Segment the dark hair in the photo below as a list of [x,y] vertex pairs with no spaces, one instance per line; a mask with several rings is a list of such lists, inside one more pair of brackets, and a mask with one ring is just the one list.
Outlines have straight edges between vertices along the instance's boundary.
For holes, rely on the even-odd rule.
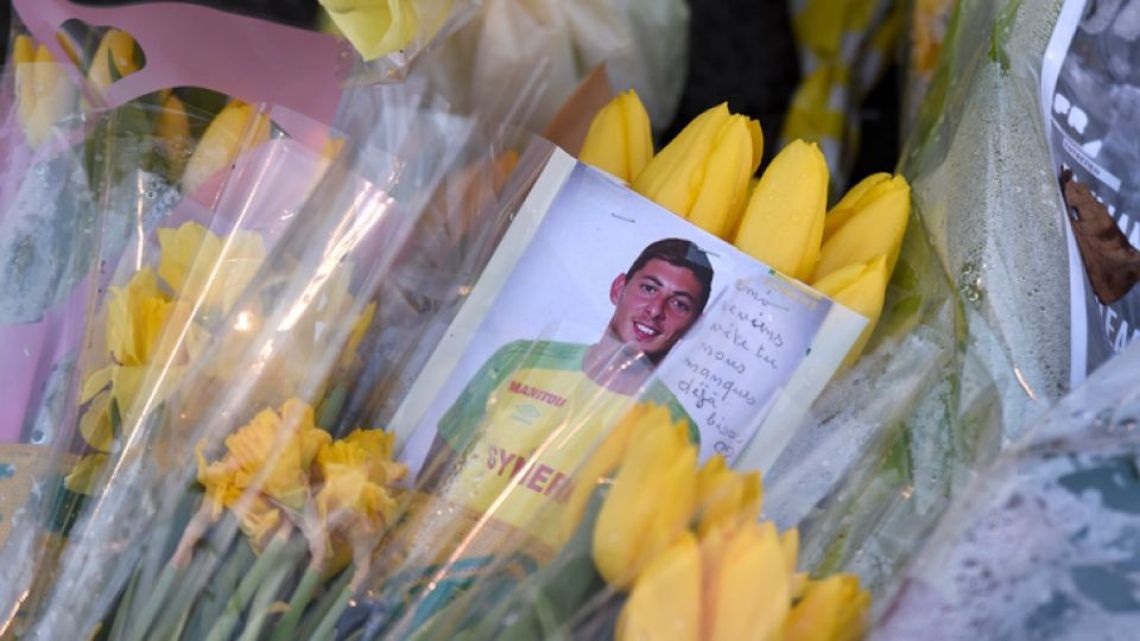
[[688,269],[703,286],[697,301],[697,314],[702,313],[709,299],[714,271],[706,253],[693,242],[685,239],[669,238],[656,241],[647,246],[634,261],[626,273],[627,279],[632,279],[635,273],[653,259],[663,260],[671,265]]

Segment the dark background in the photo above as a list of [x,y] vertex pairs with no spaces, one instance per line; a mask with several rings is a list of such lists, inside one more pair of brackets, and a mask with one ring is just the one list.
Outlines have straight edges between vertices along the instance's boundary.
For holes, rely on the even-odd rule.
[[[676,121],[667,133],[667,139],[681,129],[689,120],[709,107],[727,100],[733,112],[744,113],[759,119],[766,135],[765,163],[773,155],[785,112],[799,78],[798,66],[786,0],[690,0],[691,12],[690,54],[688,74]],[[893,171],[898,155],[899,72],[892,66],[858,113],[863,143],[856,158],[852,176],[857,179],[874,171]],[[268,17],[290,24],[310,24],[315,20],[317,0],[193,0],[201,3]],[[0,0],[0,57],[7,52],[8,24],[11,10],[8,0]],[[79,0],[89,4],[118,4],[123,0]]]

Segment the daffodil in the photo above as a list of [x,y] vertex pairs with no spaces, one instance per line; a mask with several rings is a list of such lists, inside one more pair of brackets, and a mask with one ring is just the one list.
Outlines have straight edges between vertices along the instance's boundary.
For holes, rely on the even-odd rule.
[[[356,429],[338,442],[356,448],[366,455],[365,465],[369,479],[380,485],[388,485],[402,480],[407,473],[407,467],[393,461],[395,441],[395,434],[376,429]],[[321,455],[318,453],[318,464],[321,465]]]
[[220,309],[228,311],[264,262],[266,250],[260,234],[238,230],[223,238],[197,223],[188,222],[176,229],[164,228],[157,230],[161,252],[158,274],[184,302],[193,303],[202,295],[205,309]]
[[110,287],[107,308],[107,347],[117,364],[129,366],[148,364],[172,307],[169,297],[160,290],[156,276],[150,268],[145,267],[133,275],[126,287]]
[[869,594],[859,586],[858,578],[850,575],[834,575],[809,585],[805,595],[792,609],[785,627],[783,641],[855,641],[863,636],[866,626],[866,618],[870,603]]
[[199,481],[206,487],[207,499],[213,507],[214,518],[225,508],[232,508],[245,492],[258,492],[277,504],[292,510],[301,510],[309,493],[309,472],[320,448],[332,441],[328,433],[314,425],[312,408],[297,399],[291,399],[282,406],[280,415],[271,409],[262,410],[247,424],[225,439],[226,455],[222,460],[207,464],[199,449]]
[[693,512],[696,490],[696,448],[689,442],[687,426],[683,421],[675,424],[658,424],[639,431],[635,437],[636,447],[627,448],[622,464],[599,513],[595,526],[593,542],[593,556],[598,570],[608,583],[617,587],[627,587],[647,563],[671,544],[686,528]]
[[79,460],[64,479],[64,484],[67,489],[78,494],[89,495],[93,494],[98,480],[108,460],[107,454],[100,452],[95,452],[84,456]]

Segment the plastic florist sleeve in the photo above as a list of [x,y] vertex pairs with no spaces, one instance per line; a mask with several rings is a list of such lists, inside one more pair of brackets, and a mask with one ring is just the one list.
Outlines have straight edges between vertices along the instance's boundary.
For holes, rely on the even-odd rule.
[[[759,509],[759,475],[728,471],[729,461],[746,469],[766,469],[783,449],[815,396],[846,359],[856,360],[867,318],[836,302],[882,301],[889,255],[899,243],[908,207],[904,182],[888,178],[875,193],[889,201],[867,210],[856,193],[832,222],[832,236],[849,240],[824,249],[826,165],[819,151],[802,142],[784,151],[748,198],[749,176],[759,155],[759,132],[747,119],[714,107],[655,157],[648,138],[649,120],[626,93],[596,116],[582,158],[610,170],[608,174],[554,152],[478,283],[391,423],[398,436],[407,440],[400,457],[418,475],[413,504],[385,544],[368,582],[341,596],[341,635],[370,638],[439,637],[464,631],[476,638],[516,635],[520,639],[571,631],[591,636],[607,634],[628,596],[632,621],[624,634],[636,639],[666,603],[656,600],[672,579],[651,573],[639,589],[633,585],[647,563],[684,559],[676,601],[683,626],[724,625],[723,634],[771,635],[805,616],[788,614],[809,594],[793,587],[795,534],[780,536],[773,524],[753,524]],[[710,539],[709,581],[720,582],[725,613],[703,608],[702,565],[694,562],[700,534],[695,495],[698,474],[725,492],[722,537]],[[867,605],[853,578],[843,577],[803,604],[856,626]],[[582,514],[595,483],[607,488],[621,456],[629,456],[620,473],[637,477],[611,492],[596,527]],[[850,241],[868,210],[895,223],[893,236]],[[752,601],[723,598],[736,587],[770,580],[773,589]],[[832,288],[833,300],[757,260],[762,255],[782,272]],[[794,208],[794,225],[775,221],[776,202]],[[707,172],[696,194],[688,191],[705,162],[724,170]],[[738,562],[742,571],[718,576],[715,564]],[[854,250],[871,250],[872,240],[883,254],[859,261]],[[630,190],[620,179],[639,174]],[[651,495],[642,488],[657,483],[662,491]],[[805,188],[790,204],[782,197]]]
[[[1100,28],[1105,23],[1082,18],[1081,3],[1045,2],[959,3],[932,87],[903,160],[903,170],[913,182],[915,211],[928,242],[909,246],[901,259],[913,268],[907,280],[895,279],[904,303],[920,313],[903,315],[955,339],[940,355],[949,368],[931,378],[915,409],[902,416],[906,436],[874,451],[879,463],[836,475],[845,481],[813,518],[827,534],[816,549],[842,567],[866,569],[888,584],[961,483],[1022,434],[1039,414],[1098,362],[1128,341],[1130,293],[1110,300],[1102,285],[1129,286],[1127,263],[1134,225],[1127,202],[1128,187],[1117,167],[1132,134],[1123,101],[1081,106],[1073,96],[1122,96],[1126,93],[1074,88],[1079,82],[1108,83],[1099,71],[1112,49],[1088,44],[1099,37],[1118,44],[1119,33]],[[939,319],[928,305],[935,290],[953,296]],[[1088,246],[1094,226],[1105,238],[1101,246]]]
[[1103,367],[1061,401],[1022,439],[956,498],[902,578],[896,596],[884,606],[872,639],[909,639],[922,634],[939,640],[975,635],[995,639],[1030,635],[1058,639],[1102,638],[1123,640],[1133,635],[1140,605],[1127,589],[1136,555],[1137,498],[1140,491],[1135,465],[1137,415],[1140,410],[1140,391],[1135,376],[1140,350],[1134,346]]

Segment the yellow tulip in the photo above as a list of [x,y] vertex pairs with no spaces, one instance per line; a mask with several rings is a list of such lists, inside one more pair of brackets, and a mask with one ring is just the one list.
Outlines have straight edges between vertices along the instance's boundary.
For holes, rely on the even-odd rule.
[[581,161],[605,171],[629,183],[640,174],[653,155],[653,144],[649,116],[635,91],[629,90],[618,95],[603,107],[593,119],[579,155]]
[[575,473],[573,489],[562,511],[563,526],[562,531],[563,537],[568,540],[578,528],[583,513],[591,497],[600,484],[608,480],[612,471],[619,465],[631,440],[637,440],[634,434],[645,433],[650,429],[667,427],[671,420],[668,409],[663,406],[649,403],[636,403],[611,427],[609,432]]
[[20,122],[26,126],[31,120],[35,105],[34,84],[36,49],[34,41],[28,35],[20,34],[15,37],[11,57],[11,62],[14,66],[16,95]]
[[773,160],[762,176],[752,195],[733,243],[743,251],[787,276],[800,280],[807,280],[814,271],[819,258],[824,222],[829,177],[826,161],[816,144],[796,140],[783,149]]
[[77,94],[61,65],[56,62],[45,45],[36,47],[33,40],[24,35],[18,35],[13,43],[12,62],[15,66],[15,84],[18,103],[17,113],[30,146],[37,147],[45,141],[55,123],[66,116],[74,107]]
[[167,161],[169,178],[172,182],[177,180],[181,175],[187,163],[191,141],[189,120],[183,103],[177,96],[170,94],[164,100],[157,119],[156,131],[163,155]]
[[697,505],[700,512],[698,531],[703,535],[714,527],[735,528],[756,520],[761,512],[762,492],[760,474],[756,472],[742,474],[728,468],[723,456],[718,454],[709,459],[698,473],[697,489]]
[[198,223],[188,222],[176,229],[160,228],[158,234],[161,253],[158,274],[183,301],[192,304],[206,289],[203,301],[204,308],[229,310],[261,266],[266,256],[266,250],[260,234],[237,230],[223,239]]
[[172,309],[171,303],[167,296],[159,290],[157,279],[153,271],[148,267],[140,270],[133,275],[126,287],[110,287],[107,308],[107,346],[116,362],[121,365],[132,366],[144,365],[150,362],[161,332]]
[[188,162],[183,175],[183,185],[186,191],[193,192],[203,185],[208,179],[230,166],[240,151],[254,147],[269,139],[270,123],[268,117],[258,111],[251,105],[234,100],[221,110],[204,132]]
[[886,290],[890,275],[886,255],[880,255],[867,263],[853,264],[835,271],[824,278],[813,283],[813,287],[836,302],[869,319],[867,324],[845,358],[844,365],[848,366],[854,363],[870,338],[883,308]]
[[672,543],[685,528],[692,515],[696,488],[696,448],[689,442],[687,426],[682,422],[671,425],[660,425],[637,434],[637,446],[628,448],[621,466],[598,515],[593,538],[593,554],[596,566],[607,582],[616,587],[627,587],[647,563]]
[[824,237],[825,241],[841,226],[848,221],[857,210],[857,205],[870,190],[882,184],[891,180],[891,174],[883,172],[879,172],[868,176],[851,188],[832,208],[828,213],[825,220]]
[[900,251],[910,212],[910,188],[903,176],[896,176],[887,181],[881,182],[869,188],[851,207],[852,213],[830,233],[823,244],[819,263],[812,278],[817,281],[842,268],[857,263],[865,263],[880,255],[887,255],[887,273],[892,273]]
[[97,91],[102,92],[117,79],[138,71],[140,67],[135,60],[135,40],[127,33],[117,29],[109,29],[104,35],[92,59],[91,65],[87,73],[87,78]]
[[803,599],[798,602],[788,617],[783,637],[784,641],[855,641],[863,637],[866,626],[866,617],[870,602],[869,594],[860,588],[857,577],[847,575],[835,575],[810,584]]
[[685,532],[677,541],[649,563],[634,585],[620,616],[616,633],[616,641],[699,641],[702,576],[700,551],[696,539],[691,533]]
[[724,538],[719,529],[702,542],[702,561],[709,560],[705,567],[705,605],[702,639],[706,641],[764,641],[776,638],[783,626],[790,604],[789,579],[784,551],[774,525],[769,522],[761,524],[752,523]]
[[750,178],[759,162],[763,144],[762,133],[757,123],[744,116],[730,114],[726,104],[721,104],[706,111],[692,121],[657,155],[633,181],[633,188],[638,192],[711,233],[727,238],[736,227],[747,200]]
[[412,0],[319,0],[335,25],[367,62],[405,48],[417,36],[420,29],[420,20]]

